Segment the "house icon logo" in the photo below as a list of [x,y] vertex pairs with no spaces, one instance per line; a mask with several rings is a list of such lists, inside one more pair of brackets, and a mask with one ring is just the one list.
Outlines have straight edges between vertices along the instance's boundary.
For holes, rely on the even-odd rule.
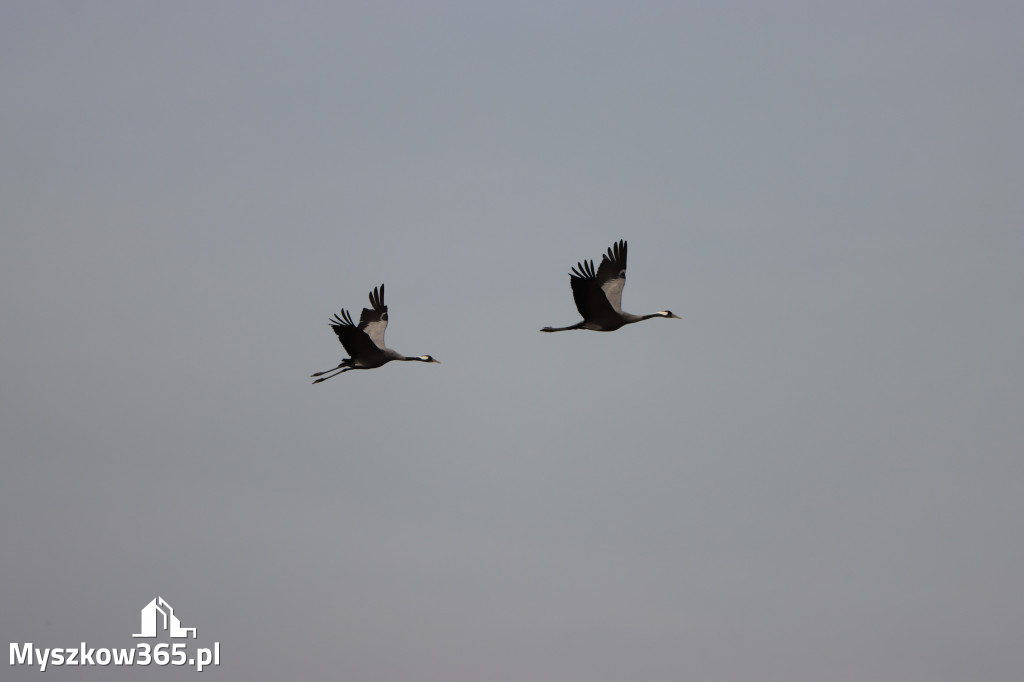
[[178,617],[174,616],[174,609],[163,598],[158,596],[146,605],[141,611],[141,633],[131,635],[136,638],[157,636],[158,628],[168,632],[171,638],[187,638],[189,632],[192,638],[196,639],[196,628],[183,628]]

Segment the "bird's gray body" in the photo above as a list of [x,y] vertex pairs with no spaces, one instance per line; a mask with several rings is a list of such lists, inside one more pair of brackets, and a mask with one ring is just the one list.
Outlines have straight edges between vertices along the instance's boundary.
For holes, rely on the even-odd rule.
[[[314,374],[311,377],[321,377],[312,383],[318,383],[343,372],[358,369],[374,369],[394,360],[405,361],[440,362],[428,355],[416,356],[405,356],[398,352],[385,346],[384,337],[388,322],[388,310],[384,302],[384,284],[370,292],[369,298],[372,308],[364,308],[361,313],[359,323],[355,325],[349,312],[343,309],[330,320],[329,324],[350,357],[346,358],[335,368]],[[331,372],[336,372],[327,376],[321,376]]]
[[679,318],[667,310],[645,315],[636,315],[622,311],[621,299],[626,277],[627,244],[623,239],[606,250],[599,267],[595,270],[592,260],[579,262],[570,275],[570,283],[577,309],[583,318],[581,322],[562,328],[545,327],[540,331],[551,332],[579,329],[608,332],[616,330],[625,325],[656,317]]
[[406,360],[407,357],[390,348],[383,348],[353,359],[352,367],[360,369],[370,369],[379,367],[393,360]]

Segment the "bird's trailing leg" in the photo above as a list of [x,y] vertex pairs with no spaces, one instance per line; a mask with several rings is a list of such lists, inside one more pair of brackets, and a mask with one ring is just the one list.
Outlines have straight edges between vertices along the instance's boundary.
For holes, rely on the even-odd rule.
[[[333,369],[319,372],[312,374],[311,377],[322,377],[313,382],[315,384],[337,375],[343,372],[354,368],[350,366],[349,360],[345,360]],[[324,375],[330,375],[328,376],[322,376]]]
[[327,370],[315,373],[311,375],[310,374],[311,378],[321,376],[329,373],[346,366],[346,362],[342,362],[342,363],[335,367],[330,370]]
[[[335,370],[330,370],[323,372],[317,373],[310,376],[312,377],[321,377],[312,382],[314,384],[319,383],[328,379],[336,376],[347,371],[349,371],[356,368],[350,367],[346,367],[332,374],[327,374]],[[325,374],[328,376],[320,376]],[[343,367],[340,364],[339,367]]]
[[543,327],[540,331],[548,333],[569,330],[583,329],[583,324],[585,323],[581,322],[570,326],[557,328],[549,327]]

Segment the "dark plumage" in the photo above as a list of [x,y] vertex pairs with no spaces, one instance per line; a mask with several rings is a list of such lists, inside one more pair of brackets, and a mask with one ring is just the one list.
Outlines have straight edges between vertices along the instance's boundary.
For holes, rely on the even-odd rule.
[[578,263],[570,275],[570,283],[577,308],[584,320],[574,325],[556,328],[546,327],[540,331],[551,332],[578,329],[587,329],[597,331],[614,331],[625,325],[657,317],[680,319],[676,315],[666,310],[642,316],[624,312],[621,307],[621,298],[626,276],[627,243],[621,240],[608,249],[596,271],[592,260]]
[[405,356],[385,346],[384,336],[388,323],[388,310],[384,302],[384,284],[369,293],[371,308],[363,308],[358,325],[354,323],[348,311],[343,309],[328,322],[350,357],[344,359],[337,367],[310,375],[318,378],[313,383],[318,383],[344,372],[356,369],[370,369],[379,367],[393,360],[430,362],[435,363],[440,362],[429,355],[413,356]]

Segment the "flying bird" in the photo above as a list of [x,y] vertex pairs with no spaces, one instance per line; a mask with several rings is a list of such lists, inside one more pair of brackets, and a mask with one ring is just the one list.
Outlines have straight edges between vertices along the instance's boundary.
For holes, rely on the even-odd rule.
[[627,243],[621,240],[608,249],[596,271],[592,260],[580,262],[570,273],[570,282],[576,306],[584,320],[573,325],[564,327],[544,327],[541,332],[554,332],[579,329],[609,332],[616,330],[625,325],[657,317],[680,319],[670,311],[665,310],[645,315],[637,315],[625,312],[621,309],[621,298],[626,276]]
[[388,321],[388,310],[384,302],[384,285],[382,284],[369,294],[371,308],[363,308],[358,325],[354,324],[348,311],[343,309],[330,320],[329,324],[350,357],[344,359],[337,367],[310,375],[318,378],[312,383],[316,384],[350,370],[377,368],[393,360],[440,363],[430,355],[405,356],[385,346],[384,336]]

